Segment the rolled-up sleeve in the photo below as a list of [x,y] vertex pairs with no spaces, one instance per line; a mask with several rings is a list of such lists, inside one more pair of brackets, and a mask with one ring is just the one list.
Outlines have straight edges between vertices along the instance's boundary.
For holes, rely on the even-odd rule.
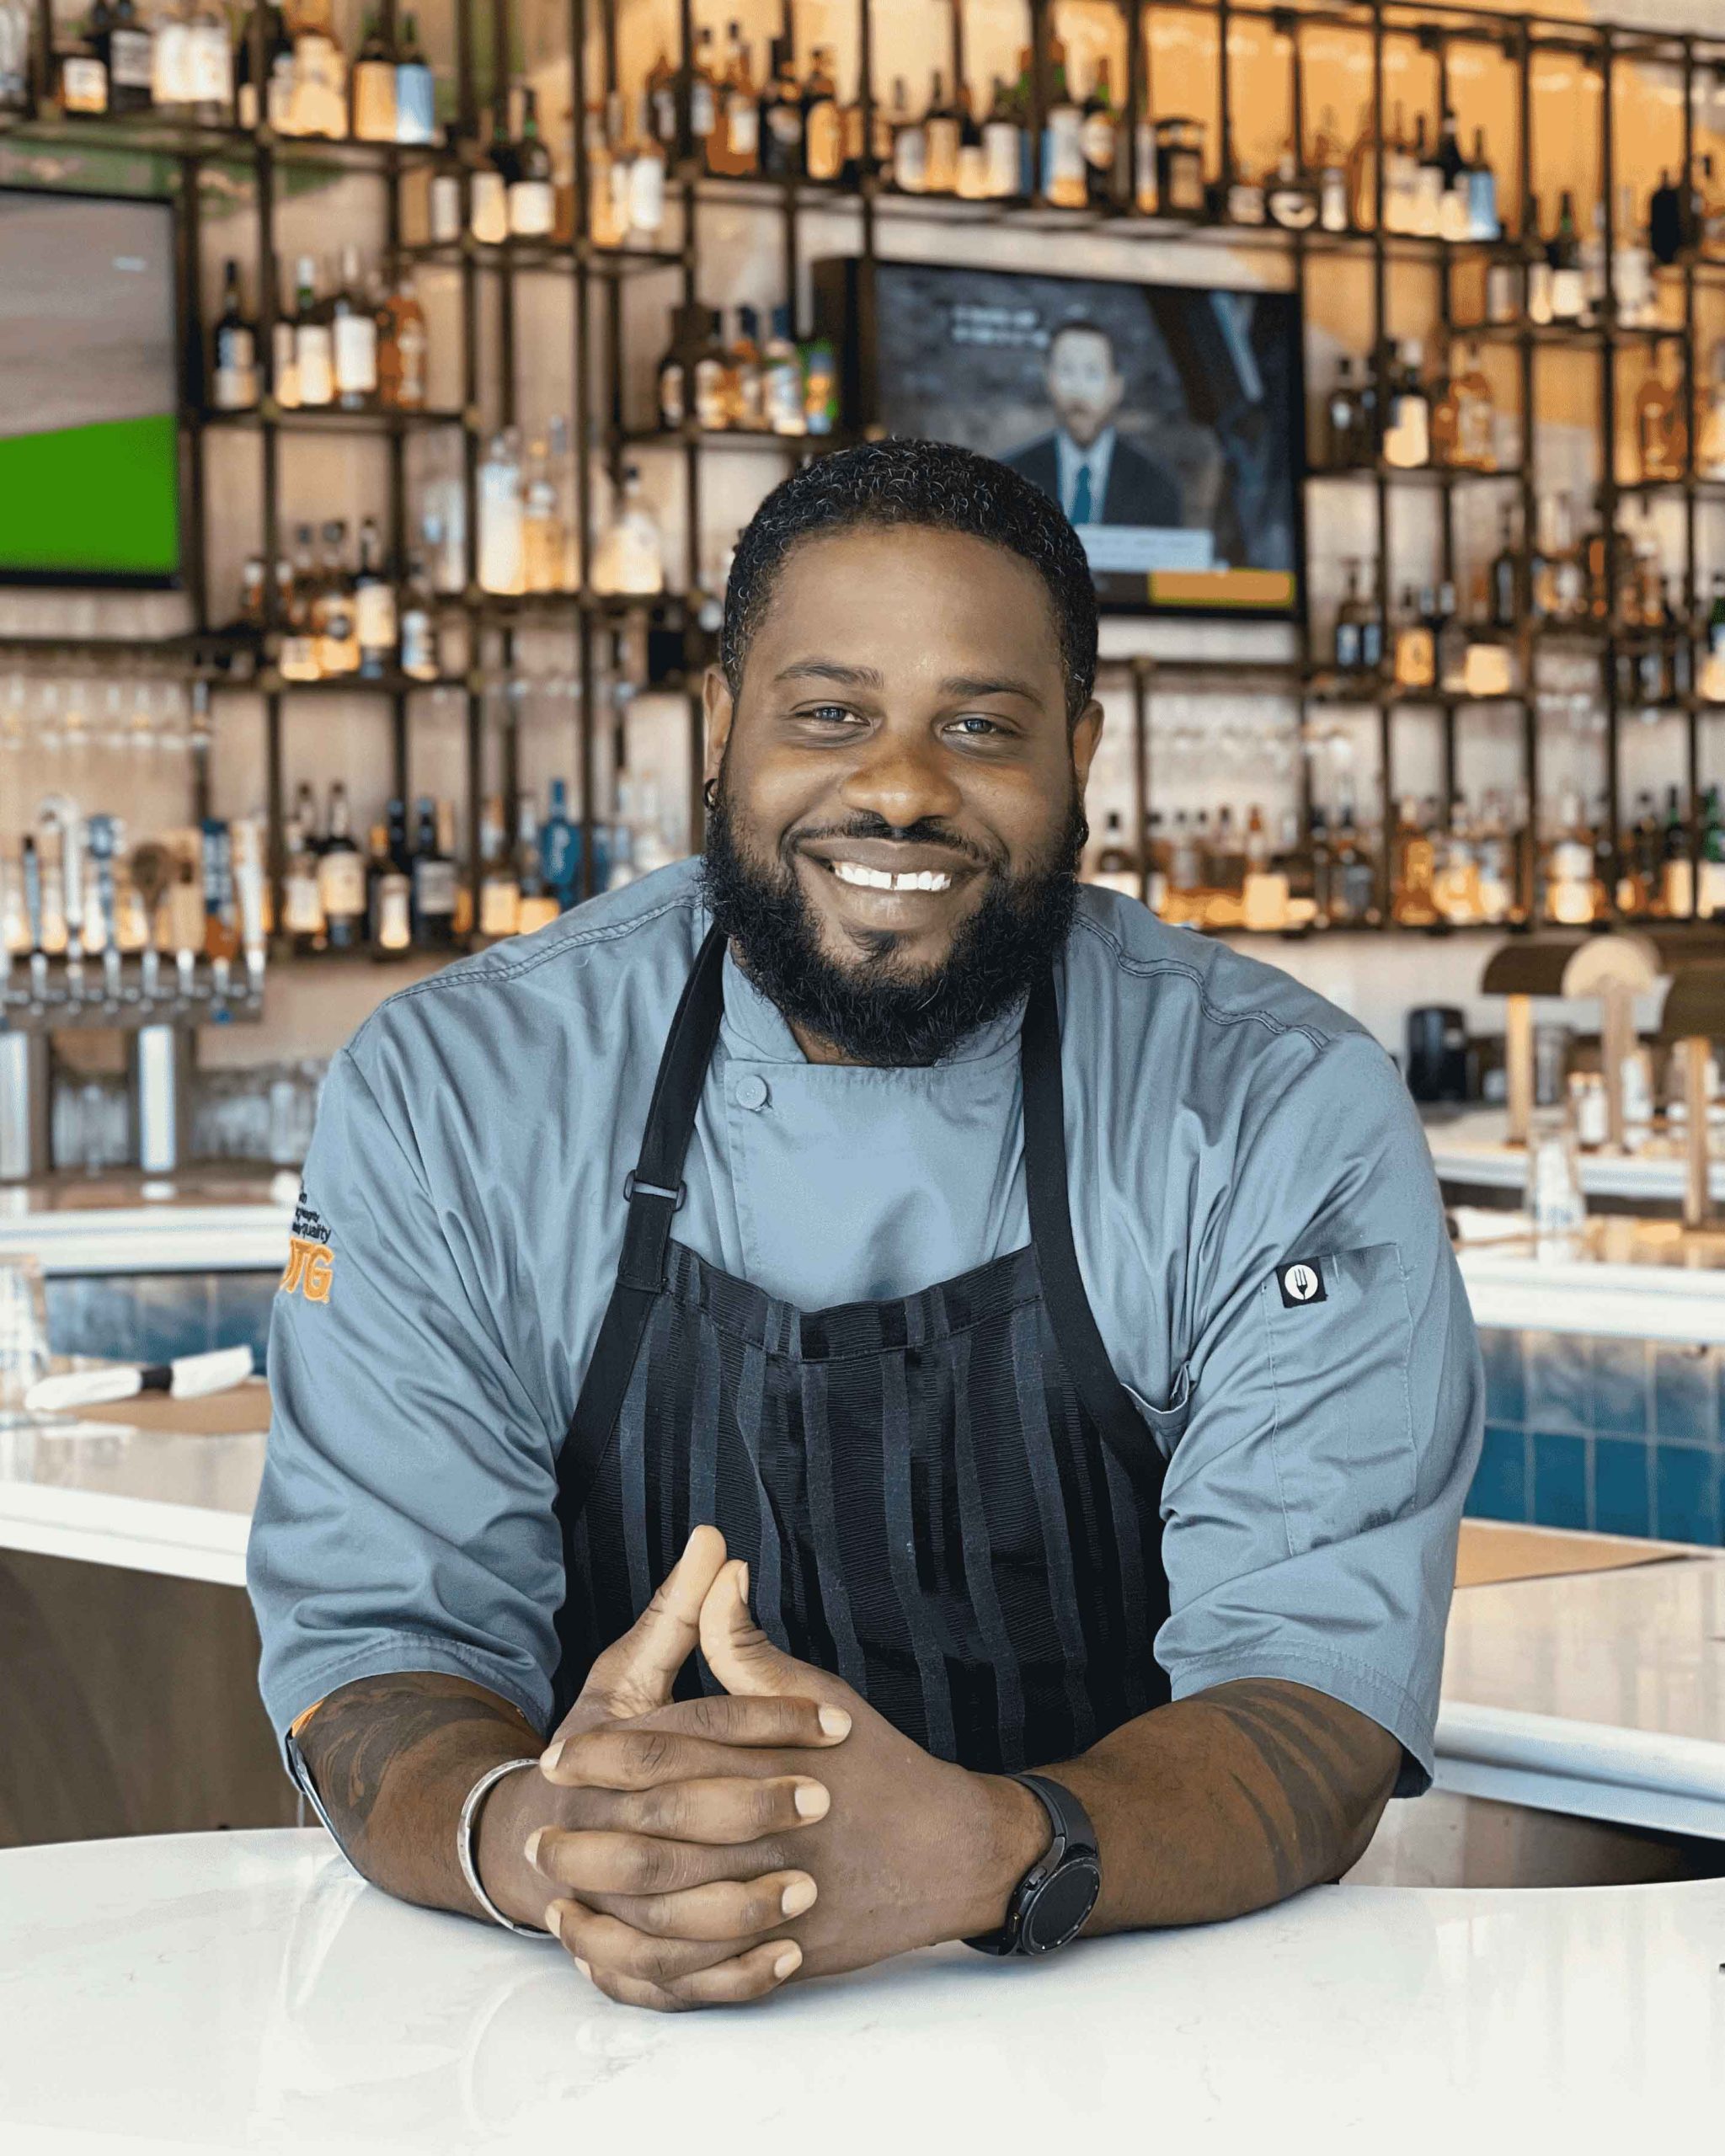
[[1176,1700],[1245,1676],[1284,1678],[1316,1689],[1362,1711],[1397,1738],[1405,1754],[1397,1794],[1418,1795],[1430,1784],[1445,1636],[1461,1514],[1482,1441],[1483,1387],[1476,1337],[1423,1133],[1398,1074],[1376,1043],[1351,1033],[1330,1040],[1280,1092],[1242,1141],[1226,1205],[1205,1226],[1198,1259],[1199,1318],[1188,1360],[1192,1409],[1166,1476],[1164,1554],[1172,1611],[1156,1642]]
[[548,1716],[563,1572],[554,1513],[554,1447],[543,1416],[516,1375],[450,1207],[438,1203],[399,1109],[387,1114],[350,1049],[337,1058],[323,1093],[286,1269],[275,1301],[268,1350],[274,1417],[249,1545],[247,1578],[262,1638],[261,1691],[278,1737],[329,1690],[365,1677],[410,1669],[470,1678],[512,1702],[542,1730]]

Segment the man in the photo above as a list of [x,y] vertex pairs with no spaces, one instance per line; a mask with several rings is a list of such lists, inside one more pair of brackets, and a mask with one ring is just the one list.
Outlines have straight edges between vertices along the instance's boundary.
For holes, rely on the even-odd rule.
[[333,1067],[306,1173],[301,1232],[328,1254],[323,1298],[283,1293],[270,1344],[276,1417],[249,1559],[267,1704],[297,1774],[360,1870],[399,1896],[557,1936],[612,1999],[662,2009],[730,2001],[943,1939],[1040,1953],[1076,1933],[1220,1919],[1341,1875],[1365,1848],[1388,1796],[1427,1785],[1458,1518],[1481,1436],[1479,1359],[1418,1122],[1391,1063],[1360,1029],[1282,975],[1074,881],[1098,732],[1094,596],[1076,536],[1042,494],[1001,467],[951,446],[889,441],[813,462],[771,494],[739,542],[708,700],[708,851],[401,992],[368,1021]]
[[1114,423],[1126,387],[1109,332],[1087,319],[1072,318],[1055,328],[1047,350],[1046,382],[1058,423],[1055,431],[1005,456],[1004,461],[1055,499],[1071,523],[1081,526],[1093,523],[1151,528],[1178,528],[1183,522],[1178,490],[1166,472],[1119,432]]

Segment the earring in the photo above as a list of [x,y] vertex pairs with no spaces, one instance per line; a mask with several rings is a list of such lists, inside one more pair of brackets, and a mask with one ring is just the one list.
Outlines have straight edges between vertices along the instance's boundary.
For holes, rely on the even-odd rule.
[[708,810],[711,812],[716,804],[717,779],[709,779],[703,785],[702,791],[702,798]]

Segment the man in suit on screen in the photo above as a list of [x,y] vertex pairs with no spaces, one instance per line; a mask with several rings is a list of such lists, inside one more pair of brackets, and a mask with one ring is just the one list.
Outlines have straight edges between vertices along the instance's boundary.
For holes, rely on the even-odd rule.
[[1060,323],[1049,341],[1045,380],[1056,418],[1056,429],[1001,458],[1054,498],[1074,526],[1093,524],[1166,529],[1181,526],[1179,490],[1172,478],[1148,456],[1119,434],[1114,422],[1126,387],[1109,332],[1087,318],[1072,318]]

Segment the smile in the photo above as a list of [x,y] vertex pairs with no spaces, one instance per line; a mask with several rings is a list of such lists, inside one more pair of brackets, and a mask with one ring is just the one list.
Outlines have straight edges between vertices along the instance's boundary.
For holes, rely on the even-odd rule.
[[953,879],[949,873],[930,870],[895,873],[841,859],[829,863],[832,874],[840,881],[858,888],[896,892],[941,892],[951,889]]

